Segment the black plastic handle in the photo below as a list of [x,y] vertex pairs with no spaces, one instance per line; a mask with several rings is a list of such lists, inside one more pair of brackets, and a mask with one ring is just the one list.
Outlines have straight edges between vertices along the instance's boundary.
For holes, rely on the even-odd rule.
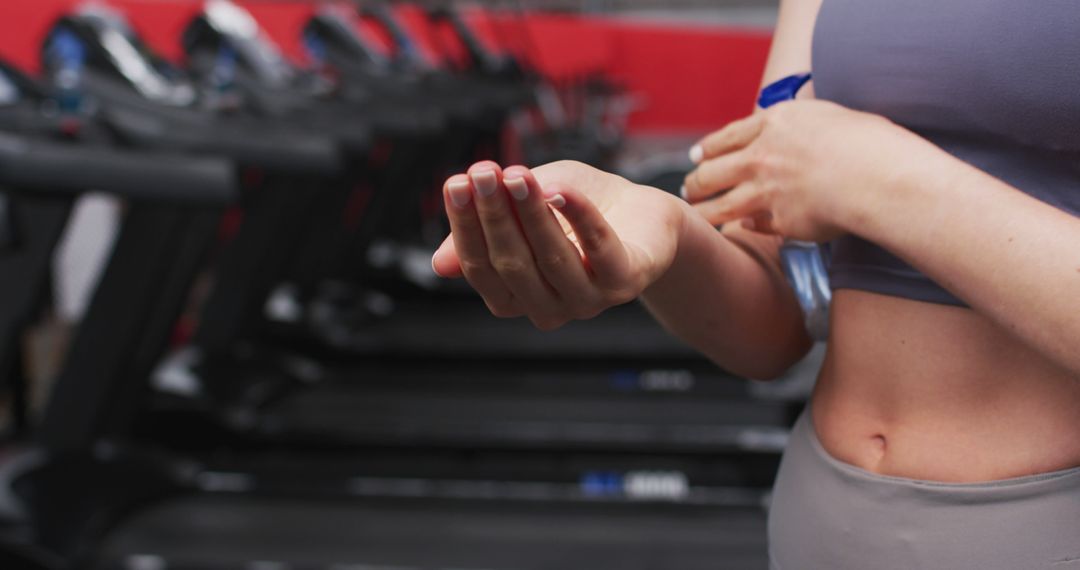
[[301,132],[285,132],[262,128],[246,128],[233,120],[198,125],[186,124],[142,111],[118,108],[110,108],[103,111],[102,115],[111,127],[125,139],[142,147],[224,157],[245,166],[254,166],[273,171],[301,174],[332,175],[343,170],[343,160],[336,145],[330,138]]
[[223,117],[199,110],[161,105],[147,100],[124,85],[99,73],[88,71],[84,78],[85,87],[102,103],[101,119],[125,140],[141,148],[215,155],[234,160],[244,166],[253,166],[273,171],[302,174],[331,175],[344,170],[343,158],[332,138],[304,129],[277,129],[239,117]]
[[211,158],[198,158],[148,153],[126,153],[108,149],[78,147],[31,140],[6,133],[0,133],[0,183],[14,190],[37,190],[62,193],[76,193],[93,190],[115,194],[134,200],[195,205],[221,205],[233,201],[238,194],[238,181],[234,167],[227,161]]

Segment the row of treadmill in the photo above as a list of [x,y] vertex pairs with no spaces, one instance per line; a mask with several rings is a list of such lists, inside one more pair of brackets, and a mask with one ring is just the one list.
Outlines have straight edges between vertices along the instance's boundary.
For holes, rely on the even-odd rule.
[[[53,24],[40,50],[41,72],[31,75],[8,64],[0,67],[0,382],[11,420],[0,458],[0,567],[42,569],[506,570],[766,568],[765,511],[779,456],[806,393],[804,373],[764,385],[729,376],[668,335],[635,303],[546,334],[521,320],[496,320],[462,283],[435,278],[429,256],[447,232],[439,192],[441,180],[479,158],[540,162],[569,157],[609,168],[619,144],[619,88],[598,77],[583,78],[567,88],[543,80],[523,59],[492,48],[456,6],[410,6],[457,41],[466,57],[455,66],[422,59],[396,5],[307,6],[301,31],[310,66],[292,64],[242,5],[215,0],[200,5],[182,31],[183,62],[165,61],[146,44],[120,7],[101,2],[76,7]],[[122,218],[85,312],[74,331],[42,405],[34,406],[25,335],[51,309],[54,255],[79,199],[91,191],[122,201]],[[361,23],[383,28],[390,47],[373,43]],[[522,14],[502,13],[511,33]]]

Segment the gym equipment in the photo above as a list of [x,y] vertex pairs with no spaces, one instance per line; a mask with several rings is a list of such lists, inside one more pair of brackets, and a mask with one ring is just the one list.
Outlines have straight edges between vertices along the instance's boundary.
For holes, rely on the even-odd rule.
[[[145,351],[162,347],[140,346],[147,314],[154,314],[167,300],[163,284],[171,274],[194,270],[187,257],[198,254],[200,244],[191,240],[188,230],[212,222],[236,195],[235,170],[221,159],[186,157],[150,152],[119,152],[108,147],[105,132],[86,116],[76,93],[59,92],[61,100],[46,98],[46,90],[32,87],[32,81],[5,67],[7,77],[17,76],[15,94],[0,111],[0,179],[12,207],[7,211],[14,231],[13,249],[0,256],[0,270],[19,279],[5,279],[0,312],[4,333],[5,382],[25,393],[20,337],[42,303],[49,278],[51,255],[65,224],[74,196],[91,188],[125,198],[127,207],[112,256],[95,292],[93,303],[71,346],[70,355],[96,353],[103,336],[125,345],[124,362],[98,360],[101,368],[78,370],[78,386],[83,389],[104,377],[123,374],[126,365],[138,364]],[[55,488],[49,487],[50,473],[72,474],[65,469],[81,462],[66,456],[85,434],[68,429],[87,417],[94,402],[71,399],[74,372],[70,368],[62,374],[44,415],[33,427],[27,411],[25,397],[15,397],[16,435],[24,440],[24,448],[9,450],[3,466],[2,518],[13,542],[60,553],[77,547],[71,531],[94,521],[80,516],[84,507],[113,495],[109,492],[81,497],[81,501],[65,501],[65,492],[77,492],[77,485],[65,480]],[[66,71],[81,73],[81,52],[65,45]],[[91,484],[97,474],[87,469],[81,482]],[[42,114],[56,103],[63,113]]]
[[[765,400],[669,338],[634,304],[552,336],[490,317],[479,303],[448,290],[430,292],[367,266],[377,236],[404,248],[423,240],[423,221],[406,222],[433,171],[412,166],[452,160],[456,148],[441,129],[467,127],[481,140],[535,89],[504,69],[415,69],[394,75],[375,58],[365,64],[355,46],[310,22],[304,34],[308,49],[324,55],[313,76],[289,66],[234,5],[212,1],[184,35],[193,78],[154,58],[117,14],[100,7],[76,12],[49,35],[45,67],[61,102],[87,96],[98,101],[96,118],[86,114],[83,129],[101,127],[103,141],[128,147],[118,156],[144,156],[143,148],[166,149],[238,166],[240,232],[219,234],[223,201],[198,210],[162,208],[137,228],[129,216],[40,422],[26,422],[26,446],[0,464],[0,504],[12,539],[45,551],[67,567],[110,568],[361,567],[428,568],[645,568],[762,567],[765,563],[763,505],[797,401]],[[160,366],[198,275],[213,286],[201,308],[193,345],[203,353],[177,367]],[[359,182],[370,182],[387,207],[364,210],[357,227],[341,229],[340,208]],[[266,316],[282,284],[296,283],[308,333]],[[357,160],[372,149],[372,138],[393,142],[399,162]],[[400,129],[387,119],[431,104],[431,114]],[[18,220],[0,227],[4,247],[20,243]],[[340,88],[318,74],[341,63]],[[158,71],[159,79],[141,82],[131,66]],[[304,143],[293,157],[281,143],[294,136]],[[392,292],[382,309],[372,281]],[[370,218],[371,212],[391,212],[390,221]],[[243,308],[222,303],[226,290]],[[176,177],[175,196],[191,181]],[[356,312],[343,318],[332,315],[343,307]]]
[[337,503],[279,500],[270,501],[238,497],[203,497],[163,504],[134,518],[128,525],[119,526],[105,544],[97,569],[148,568],[220,569],[250,567],[297,568],[457,568],[474,570],[623,568],[628,570],[709,569],[756,570],[765,567],[763,514],[752,509],[715,510],[663,505],[645,509],[623,505],[566,505],[524,501],[515,505],[482,501],[433,503],[391,499]]

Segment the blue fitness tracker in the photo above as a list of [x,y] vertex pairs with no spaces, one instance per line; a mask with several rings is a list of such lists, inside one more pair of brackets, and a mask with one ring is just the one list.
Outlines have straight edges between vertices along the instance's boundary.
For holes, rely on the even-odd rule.
[[[829,308],[831,297],[825,252],[817,243],[797,240],[785,240],[780,250],[782,268],[789,282],[794,290],[803,313],[806,328],[813,340],[824,340],[828,337],[829,325]],[[760,108],[764,109],[781,102],[793,100],[798,92],[811,78],[810,72],[788,76],[763,87],[757,102]]]

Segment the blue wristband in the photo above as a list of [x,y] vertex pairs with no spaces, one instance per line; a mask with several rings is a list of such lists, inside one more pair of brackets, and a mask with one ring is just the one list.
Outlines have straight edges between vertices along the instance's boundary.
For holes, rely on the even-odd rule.
[[800,89],[811,80],[811,73],[802,73],[788,76],[769,84],[762,89],[757,102],[758,107],[764,109],[781,102],[786,101],[793,100]]

